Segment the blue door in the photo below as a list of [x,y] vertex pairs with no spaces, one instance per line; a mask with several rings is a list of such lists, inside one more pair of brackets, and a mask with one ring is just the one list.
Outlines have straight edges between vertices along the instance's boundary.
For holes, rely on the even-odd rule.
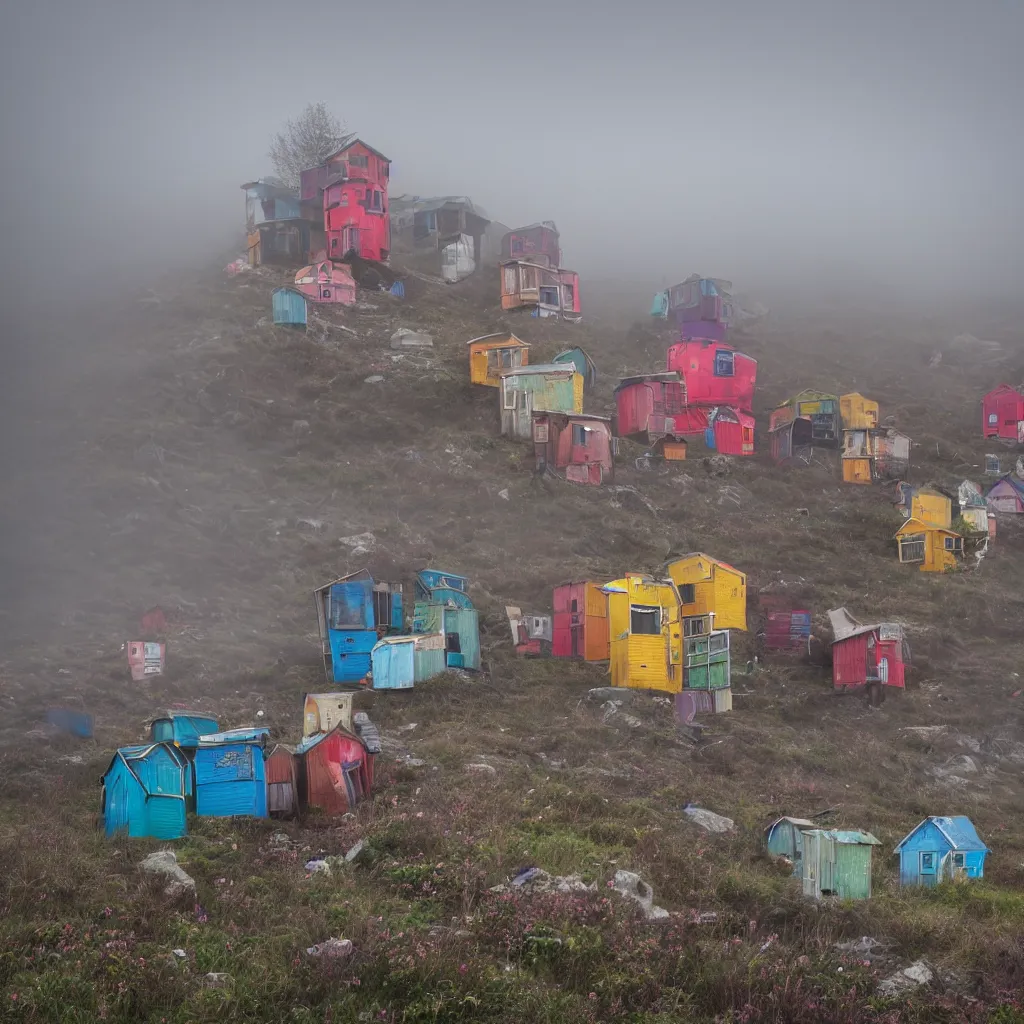
[[936,885],[936,879],[938,855],[936,851],[922,851],[918,852],[919,860],[919,874],[922,885]]

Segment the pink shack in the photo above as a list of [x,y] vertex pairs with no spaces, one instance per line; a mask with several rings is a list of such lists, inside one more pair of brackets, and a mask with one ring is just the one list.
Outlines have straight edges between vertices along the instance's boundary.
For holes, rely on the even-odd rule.
[[356,302],[356,284],[347,265],[325,260],[318,263],[307,266],[298,271],[295,276],[295,289],[313,302],[332,303],[351,305]]
[[610,418],[591,415],[534,411],[533,416],[533,438],[537,468],[550,467],[571,482],[598,485],[613,478],[613,441]]

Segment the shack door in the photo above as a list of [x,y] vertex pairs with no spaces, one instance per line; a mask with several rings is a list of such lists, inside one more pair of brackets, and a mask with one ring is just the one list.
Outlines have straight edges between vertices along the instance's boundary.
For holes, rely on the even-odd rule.
[[820,847],[819,836],[808,833],[803,833],[803,853],[802,868],[803,892],[805,896],[817,897],[821,894],[818,885],[818,869],[820,854]]
[[919,851],[919,873],[921,883],[925,885],[936,885],[937,854],[933,851]]
[[835,855],[836,845],[834,841],[826,837],[820,837],[819,842],[819,867],[820,873],[819,886],[822,893],[834,893],[836,882],[835,875]]
[[295,805],[294,785],[289,781],[269,784],[267,788],[268,792],[268,811],[272,814],[289,814],[293,812]]
[[583,656],[584,650],[583,626],[579,624],[575,624],[570,627],[570,645],[572,657],[579,657]]

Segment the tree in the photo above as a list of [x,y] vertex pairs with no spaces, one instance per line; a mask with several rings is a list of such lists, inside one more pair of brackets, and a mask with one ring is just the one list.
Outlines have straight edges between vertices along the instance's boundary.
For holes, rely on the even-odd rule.
[[309,104],[298,118],[287,121],[282,132],[277,133],[272,139],[269,153],[276,175],[290,187],[299,187],[301,170],[322,165],[327,158],[340,149],[355,137],[327,108],[323,102]]

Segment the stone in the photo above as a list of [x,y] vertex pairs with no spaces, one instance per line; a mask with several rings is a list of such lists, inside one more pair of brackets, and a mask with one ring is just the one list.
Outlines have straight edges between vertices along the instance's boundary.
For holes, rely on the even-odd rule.
[[934,977],[934,973],[924,960],[920,960],[897,972],[879,983],[878,994],[890,998],[898,996],[908,992],[932,981]]
[[494,766],[483,763],[472,763],[466,765],[466,769],[470,771],[492,775],[496,775],[497,772]]
[[358,840],[347,852],[344,857],[345,863],[352,863],[358,858],[365,848],[365,844],[363,840]]
[[612,700],[622,703],[627,703],[631,702],[634,696],[634,691],[629,689],[616,687],[595,687],[587,691],[587,699],[595,702],[599,702],[603,703]]
[[306,948],[306,954],[310,957],[335,960],[348,959],[355,952],[351,940],[332,937],[316,945]]
[[216,972],[210,972],[205,975],[204,980],[204,985],[209,988],[225,988],[233,982],[232,978],[229,974]]
[[684,813],[695,823],[709,832],[719,834],[731,831],[734,827],[734,821],[727,817],[719,815],[706,809],[687,804],[683,809]]
[[364,382],[370,384],[383,382],[385,378],[381,375],[372,375],[364,379]]
[[661,907],[655,905],[653,901],[653,891],[650,885],[642,880],[638,874],[623,870],[617,870],[613,882],[613,888],[623,896],[638,903],[648,921],[668,919],[669,915],[668,911]]
[[164,891],[165,895],[177,897],[186,894],[195,894],[196,888],[196,882],[178,865],[175,852],[167,850],[161,850],[148,855],[139,865],[140,869],[148,873],[162,875],[167,881]]

